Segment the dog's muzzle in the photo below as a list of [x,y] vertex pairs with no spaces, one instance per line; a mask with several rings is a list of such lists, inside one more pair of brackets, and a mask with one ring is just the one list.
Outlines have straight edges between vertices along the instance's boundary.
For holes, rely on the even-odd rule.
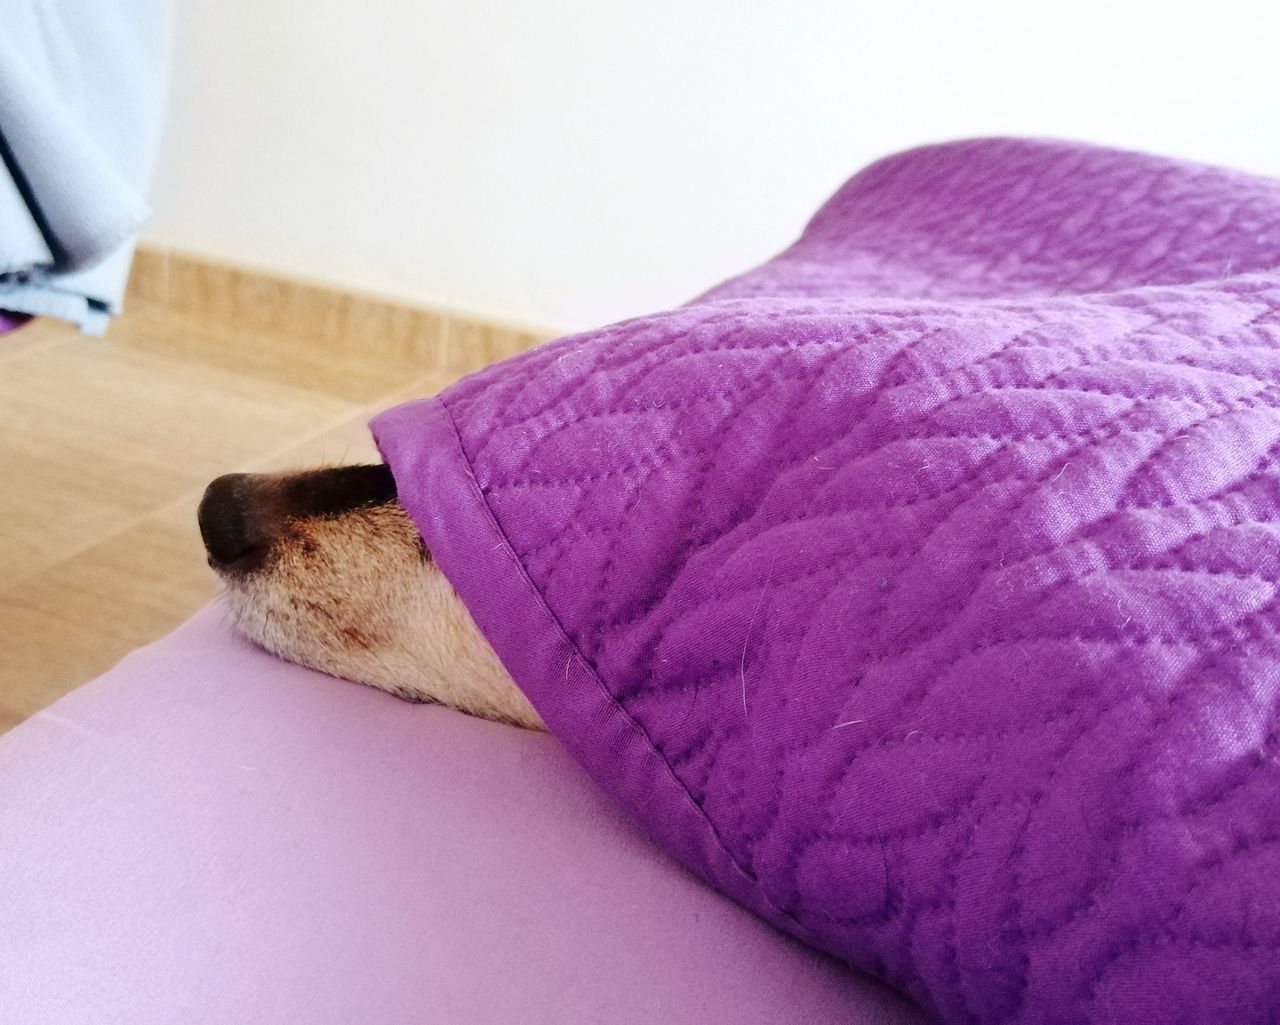
[[197,518],[210,565],[219,572],[234,573],[248,573],[262,565],[273,543],[273,532],[263,485],[267,478],[262,475],[228,474],[215,479],[206,489],[198,509]]
[[279,540],[286,535],[292,524],[314,518],[335,517],[354,510],[395,501],[397,491],[389,467],[380,464],[331,468],[292,474],[229,474],[216,478],[207,488],[198,507],[197,518],[210,565],[221,574],[249,574],[262,566]]

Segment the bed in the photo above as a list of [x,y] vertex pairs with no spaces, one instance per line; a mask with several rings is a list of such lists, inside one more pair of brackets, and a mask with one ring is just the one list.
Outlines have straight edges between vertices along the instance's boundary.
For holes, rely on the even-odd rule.
[[284,663],[239,639],[217,605],[0,738],[0,1020],[25,1025],[188,1025],[502,1023],[781,1022],[912,1025],[926,1019],[882,985],[788,939],[698,882],[652,847],[551,738],[391,697]]

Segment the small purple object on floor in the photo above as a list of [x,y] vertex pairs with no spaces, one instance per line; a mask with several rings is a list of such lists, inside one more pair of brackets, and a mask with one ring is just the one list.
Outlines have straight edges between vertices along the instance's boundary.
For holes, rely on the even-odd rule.
[[14,330],[26,323],[31,318],[24,314],[15,314],[0,309],[0,335]]
[[986,139],[919,149],[878,162],[842,187],[786,253],[683,308],[563,339],[467,378],[441,395],[381,415],[373,429],[433,555],[548,725],[601,785],[675,858],[767,921],[900,987],[950,1023],[1277,1023],[1280,1012],[1280,182],[1153,157],[1062,143]]
[[241,640],[215,605],[169,636],[0,738],[0,1018],[7,1025],[281,1025],[563,1025],[596,1021],[619,1025],[655,1023],[869,1025],[924,1025],[922,1016],[884,986],[782,936],[690,877],[642,837],[552,738],[397,699],[282,662]]

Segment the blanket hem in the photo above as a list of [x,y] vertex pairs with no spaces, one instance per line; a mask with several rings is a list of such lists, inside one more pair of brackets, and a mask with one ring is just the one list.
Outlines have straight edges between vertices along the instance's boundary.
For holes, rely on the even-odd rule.
[[[403,405],[377,416],[370,425],[379,450],[396,477],[430,481],[431,508],[416,500],[422,489],[401,487],[401,495],[431,554],[514,679],[573,756],[598,779],[600,766],[591,765],[595,752],[608,752],[633,770],[619,789],[635,792],[630,799],[622,791],[609,794],[625,808],[646,807],[653,800],[649,792],[659,786],[674,787],[692,822],[709,843],[681,853],[680,862],[711,883],[733,891],[734,897],[777,926],[785,919],[787,932],[807,931],[794,916],[776,905],[728,849],[718,831],[640,723],[619,702],[573,642],[531,579],[489,504],[467,458],[459,432],[445,403],[435,396]],[[564,665],[563,684],[571,695],[595,695],[598,702],[578,701],[570,706],[527,685],[541,677],[531,666]],[[412,452],[395,442],[413,433],[394,429],[400,419],[416,420],[419,442],[423,432],[439,437],[443,444],[415,444]],[[477,523],[476,512],[489,529],[489,536],[447,530],[445,524]],[[531,604],[545,623],[537,642],[531,643],[527,614]],[[618,744],[574,745],[564,738],[595,737],[611,731]],[[647,758],[630,759],[618,753],[622,744],[646,752]],[[618,733],[618,723],[625,723],[629,736]],[[650,837],[656,831],[642,821]],[[725,870],[737,880],[730,886]]]

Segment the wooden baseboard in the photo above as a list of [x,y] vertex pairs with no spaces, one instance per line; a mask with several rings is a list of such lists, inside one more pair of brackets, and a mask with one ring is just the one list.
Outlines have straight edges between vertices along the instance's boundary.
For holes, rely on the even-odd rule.
[[425,373],[465,374],[539,344],[558,333],[550,329],[487,318],[454,309],[428,307],[198,255],[144,244],[138,248],[129,284],[129,299],[178,315],[264,338],[290,338],[334,355],[373,354],[411,365]]

